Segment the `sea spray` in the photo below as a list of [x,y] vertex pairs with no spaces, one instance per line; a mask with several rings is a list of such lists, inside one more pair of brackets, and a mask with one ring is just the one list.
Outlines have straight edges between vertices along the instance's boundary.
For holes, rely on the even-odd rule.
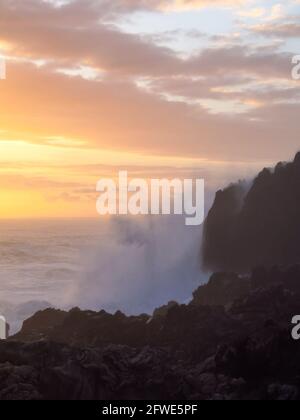
[[199,261],[199,252],[201,240],[201,228],[190,228],[183,225],[180,216],[172,216],[165,220],[159,217],[131,218],[112,218],[106,222],[105,232],[97,247],[91,255],[85,255],[86,267],[83,271],[84,275],[75,285],[69,297],[71,303],[86,308],[98,310],[103,309],[111,312],[121,310],[128,314],[136,314],[146,312],[152,312],[155,308],[172,300],[183,302],[190,300],[194,288],[206,280],[206,276],[201,273]]

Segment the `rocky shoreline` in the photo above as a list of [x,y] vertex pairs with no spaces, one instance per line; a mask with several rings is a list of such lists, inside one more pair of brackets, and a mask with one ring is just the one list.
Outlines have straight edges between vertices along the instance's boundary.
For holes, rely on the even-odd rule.
[[245,399],[296,400],[300,398],[300,342],[291,339],[292,317],[300,312],[300,266],[296,266],[283,270],[276,268],[269,270],[257,269],[249,276],[241,277],[232,273],[214,274],[207,285],[200,287],[189,305],[179,305],[174,302],[156,311],[153,316],[128,317],[119,312],[113,315],[103,312],[82,311],[76,308],[68,312],[51,309],[39,312],[25,322],[21,331],[7,341],[0,342],[0,399],[25,399],[112,400],[140,399],[203,400],[236,400]]

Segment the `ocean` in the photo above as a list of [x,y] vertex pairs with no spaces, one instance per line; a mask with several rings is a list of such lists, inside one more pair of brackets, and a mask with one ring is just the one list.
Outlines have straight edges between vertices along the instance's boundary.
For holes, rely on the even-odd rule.
[[181,217],[159,217],[129,218],[63,220],[0,220],[0,313],[6,317],[11,326],[11,332],[18,330],[24,320],[40,309],[52,306],[57,308],[68,309],[78,305],[81,309],[106,310],[110,312],[120,310],[128,314],[151,313],[155,308],[172,300],[186,302],[191,298],[193,290],[207,280],[207,275],[201,272],[199,260],[201,237],[201,228],[186,227]]

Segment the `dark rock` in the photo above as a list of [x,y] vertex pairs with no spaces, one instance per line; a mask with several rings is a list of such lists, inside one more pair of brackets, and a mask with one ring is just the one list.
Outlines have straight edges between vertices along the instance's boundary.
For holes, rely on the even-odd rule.
[[169,304],[152,318],[147,315],[128,317],[119,311],[113,315],[104,312],[82,311],[76,308],[68,312],[49,310],[39,312],[25,322],[22,331],[9,340],[0,342],[0,399],[57,400],[124,400],[128,399],[165,400],[300,400],[300,341],[294,341],[291,336],[291,318],[299,312],[300,292],[300,270],[298,265],[282,271],[278,268],[254,270],[252,275],[247,277],[224,273],[215,274],[208,285],[195,292],[193,301],[188,305]]
[[194,292],[192,304],[198,305],[219,306],[225,306],[232,303],[234,301],[245,296],[249,293],[250,289],[250,283],[248,278],[243,278],[234,273],[217,273],[212,275],[207,285],[201,286],[198,290]]
[[173,301],[172,301],[168,303],[168,304],[156,309],[153,314],[153,318],[161,317],[165,317],[168,313],[170,309],[174,307],[179,305],[177,302]]
[[249,191],[242,188],[241,184],[233,185],[223,191],[217,193],[214,204],[205,222],[203,252],[203,262],[206,268],[213,270],[247,272],[256,266],[263,266],[270,267],[275,265],[284,266],[300,263],[300,175],[299,152],[293,162],[286,164],[280,163],[274,171],[264,169],[253,182]]

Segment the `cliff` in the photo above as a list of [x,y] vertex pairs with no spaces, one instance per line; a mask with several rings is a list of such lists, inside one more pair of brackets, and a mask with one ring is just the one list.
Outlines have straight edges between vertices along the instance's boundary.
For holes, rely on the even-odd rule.
[[217,270],[247,272],[256,266],[263,265],[269,267],[276,265],[286,266],[300,263],[300,153],[298,153],[293,162],[285,164],[279,163],[274,170],[265,169],[257,176],[248,192],[242,183],[231,186],[224,190],[217,193],[214,204],[207,217],[204,229],[203,256],[203,264],[205,268],[213,271]]

